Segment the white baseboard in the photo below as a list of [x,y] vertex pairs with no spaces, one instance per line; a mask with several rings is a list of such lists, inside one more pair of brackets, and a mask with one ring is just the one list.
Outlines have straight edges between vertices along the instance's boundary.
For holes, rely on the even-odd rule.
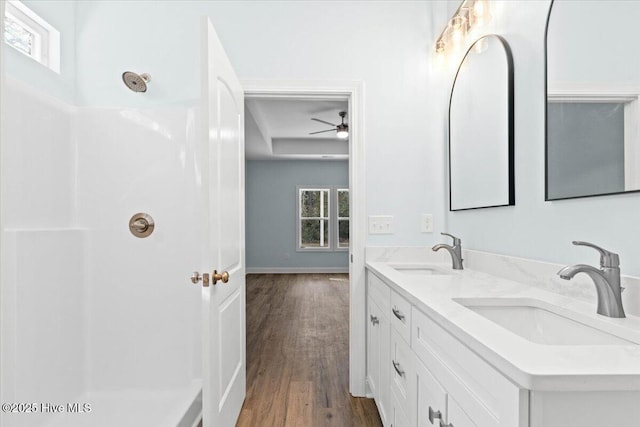
[[348,267],[292,267],[274,268],[260,267],[252,268],[246,267],[246,274],[292,274],[315,273],[325,273],[329,274],[334,273],[348,273],[349,271]]

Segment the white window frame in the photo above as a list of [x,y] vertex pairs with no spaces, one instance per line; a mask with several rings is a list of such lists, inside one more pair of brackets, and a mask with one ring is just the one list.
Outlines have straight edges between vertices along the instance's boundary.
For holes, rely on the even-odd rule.
[[[297,240],[296,251],[301,252],[328,252],[333,251],[333,233],[331,216],[333,204],[331,200],[332,190],[332,186],[298,186],[296,189],[297,202],[296,227],[296,234]],[[329,240],[327,246],[313,247],[307,247],[302,245],[301,224],[303,220],[315,220],[320,221],[320,238],[321,246],[324,241],[324,222],[327,221],[328,230],[327,235]],[[320,217],[302,217],[301,212],[301,196],[303,191],[319,191],[321,195],[320,204]],[[328,212],[324,212],[324,192],[327,192],[327,208]]]
[[335,241],[335,251],[349,251],[350,246],[340,246],[339,233],[339,221],[346,221],[350,223],[350,216],[344,217],[339,217],[339,198],[338,196],[339,192],[347,192],[349,195],[349,212],[350,214],[351,202],[349,188],[345,187],[334,187],[334,194],[335,200],[334,204],[335,208],[335,227],[334,225],[335,235],[334,239]]
[[[25,52],[10,45],[13,48],[22,54],[40,63],[60,75],[60,32],[21,2],[16,0],[11,0],[6,3],[5,15],[9,17],[20,25],[34,36],[31,54]],[[4,40],[4,32],[2,36]]]
[[[296,186],[296,192],[297,202],[296,207],[297,211],[296,216],[296,252],[348,252],[351,247],[339,247],[339,231],[338,224],[339,220],[345,220],[350,221],[350,217],[339,217],[338,202],[338,191],[345,191],[349,192],[349,188],[342,186],[312,185],[308,186]],[[326,220],[329,228],[328,233],[329,244],[325,247],[303,247],[301,240],[301,220]],[[319,217],[301,217],[301,197],[302,191],[328,191],[328,197],[327,203],[328,209],[328,215]],[[321,226],[321,244],[323,240],[324,224],[322,221]],[[323,196],[321,196],[321,215],[323,208]]]

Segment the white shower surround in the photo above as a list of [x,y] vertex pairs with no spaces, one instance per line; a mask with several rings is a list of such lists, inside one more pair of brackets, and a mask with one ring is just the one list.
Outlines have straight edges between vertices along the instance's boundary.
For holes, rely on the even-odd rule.
[[[4,206],[3,231],[6,288],[3,297],[4,320],[15,318],[15,328],[4,328],[12,335],[3,337],[4,367],[3,402],[92,403],[91,414],[3,414],[2,425],[41,426],[130,426],[192,426],[183,416],[197,416],[197,400],[201,391],[200,288],[191,286],[188,277],[200,258],[194,206],[199,205],[197,165],[197,108],[187,105],[151,109],[79,108],[62,102],[15,80],[7,79],[3,95],[6,109],[3,149]],[[137,239],[128,230],[129,217],[140,210],[152,214],[157,224],[154,232],[148,239]]]

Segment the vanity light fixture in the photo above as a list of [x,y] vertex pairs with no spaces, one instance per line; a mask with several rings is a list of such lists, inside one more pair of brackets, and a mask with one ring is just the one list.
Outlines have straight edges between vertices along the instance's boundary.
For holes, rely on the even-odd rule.
[[436,41],[435,52],[440,59],[443,56],[448,45],[451,44],[454,48],[462,43],[467,34],[474,28],[485,24],[491,19],[490,4],[489,0],[464,0],[460,5]]

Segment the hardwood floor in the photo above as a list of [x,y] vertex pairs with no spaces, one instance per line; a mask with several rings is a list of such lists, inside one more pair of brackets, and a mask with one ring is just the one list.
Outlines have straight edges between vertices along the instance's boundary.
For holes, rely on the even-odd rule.
[[348,390],[349,300],[348,274],[291,274],[287,275],[247,275],[247,395],[237,426],[382,426],[375,404],[371,399],[351,397]]

